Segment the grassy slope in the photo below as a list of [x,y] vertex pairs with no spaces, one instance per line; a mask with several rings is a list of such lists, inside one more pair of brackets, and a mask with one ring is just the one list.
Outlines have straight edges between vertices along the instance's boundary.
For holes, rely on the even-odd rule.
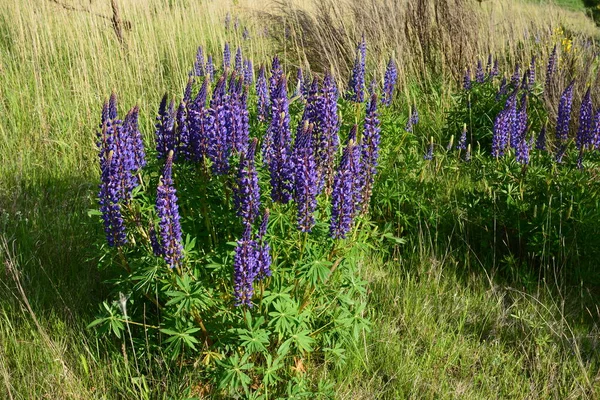
[[[126,52],[119,47],[108,21],[84,11],[68,11],[48,1],[30,8],[19,2],[0,5],[0,109],[3,116],[0,128],[0,235],[10,242],[0,253],[4,266],[0,268],[0,398],[139,398],[148,392],[131,363],[122,355],[119,346],[96,341],[86,329],[99,299],[106,297],[106,287],[100,283],[104,275],[96,270],[91,247],[100,227],[90,223],[85,211],[94,205],[95,159],[93,133],[101,100],[114,88],[122,97],[123,108],[140,101],[144,132],[151,132],[152,114],[164,89],[175,93],[183,86],[197,43],[207,43],[214,53],[224,39],[237,40],[219,28],[225,9],[195,4],[184,10],[156,1],[145,3],[122,1],[123,18],[135,21]],[[495,397],[499,393],[514,397],[564,397],[568,393],[581,398],[591,378],[567,349],[555,349],[546,343],[558,325],[568,340],[568,330],[553,297],[498,288],[483,277],[455,274],[453,262],[419,252],[395,265],[383,265],[377,257],[365,264],[365,276],[371,279],[374,331],[362,348],[356,349],[352,364],[340,375],[339,397],[387,398],[408,397]],[[174,373],[147,376],[147,383],[155,392],[180,393],[188,381]],[[259,41],[251,41],[246,48],[262,60],[270,51]],[[25,296],[21,295],[8,267],[18,270]],[[94,12],[109,15],[109,10],[94,2]]]

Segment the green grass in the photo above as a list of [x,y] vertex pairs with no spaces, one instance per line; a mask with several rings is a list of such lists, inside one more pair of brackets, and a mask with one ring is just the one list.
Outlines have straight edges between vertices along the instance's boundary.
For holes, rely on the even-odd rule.
[[[132,31],[127,33],[127,48],[121,48],[108,21],[94,14],[111,15],[107,5],[95,2],[91,12],[86,11],[88,2],[73,3],[84,10],[69,11],[52,2],[30,4],[16,1],[0,4],[0,234],[0,282],[0,399],[54,398],[58,399],[179,398],[185,392],[200,393],[202,384],[189,375],[167,368],[158,357],[141,366],[150,372],[143,378],[127,355],[128,342],[96,339],[86,325],[92,320],[100,301],[107,297],[109,286],[102,283],[111,273],[98,270],[93,245],[102,228],[86,214],[95,204],[97,177],[94,140],[101,102],[114,89],[118,92],[124,109],[140,102],[143,131],[150,140],[155,109],[164,90],[178,96],[193,60],[196,46],[203,42],[215,55],[225,39],[242,43],[238,35],[224,32],[220,21],[229,7],[222,8],[199,2],[122,2],[123,18],[134,22]],[[392,259],[373,255],[364,262],[362,274],[369,282],[372,330],[349,356],[350,364],[340,371],[315,371],[316,375],[330,375],[339,382],[338,398],[595,398],[598,394],[597,327],[584,316],[589,303],[576,290],[542,283],[535,287],[510,287],[479,267],[472,270],[463,265],[464,256],[445,249],[433,252],[406,246]],[[247,51],[264,61],[270,53],[270,43],[257,39],[243,45]],[[578,0],[564,1],[564,6],[581,10]],[[439,109],[435,93],[428,108]],[[255,32],[262,26],[254,21]]]
[[579,11],[584,11],[585,9],[584,5],[582,0],[526,0],[530,2],[541,5],[541,6],[551,4],[555,4],[570,10]]

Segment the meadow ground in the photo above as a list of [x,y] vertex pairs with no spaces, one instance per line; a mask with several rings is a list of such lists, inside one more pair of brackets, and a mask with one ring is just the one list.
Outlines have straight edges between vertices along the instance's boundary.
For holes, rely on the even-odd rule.
[[[246,50],[256,60],[267,61],[276,50],[294,66],[312,61],[302,42],[289,43],[261,35],[265,16],[253,2],[118,1],[123,22],[123,44],[114,32],[110,2],[43,2],[33,5],[20,1],[0,4],[0,303],[0,399],[185,398],[203,395],[203,383],[192,371],[176,366],[148,367],[143,377],[120,341],[99,338],[87,327],[112,288],[103,282],[112,277],[110,271],[99,270],[95,244],[103,229],[87,212],[95,207],[98,177],[95,140],[101,102],[114,89],[123,103],[140,105],[140,124],[147,144],[152,142],[155,108],[165,90],[177,94],[185,84],[199,43],[210,53],[219,54],[224,42],[242,43],[241,31],[225,31],[222,23],[228,11],[254,34]],[[560,270],[559,278],[509,258],[480,257],[486,247],[465,232],[464,236],[440,237],[435,233],[459,230],[462,223],[424,218],[413,225],[403,213],[413,212],[421,201],[433,210],[443,207],[453,187],[477,186],[477,176],[423,164],[421,147],[402,148],[415,142],[403,134],[383,152],[389,156],[397,149],[403,161],[382,163],[383,175],[396,184],[393,198],[373,198],[374,213],[387,220],[408,238],[384,255],[366,251],[360,265],[361,277],[368,282],[368,316],[373,326],[348,353],[348,364],[338,369],[315,368],[309,375],[332,382],[336,398],[598,398],[600,390],[598,277],[593,274],[594,259],[581,257],[590,270],[572,275],[548,259],[546,268]],[[479,41],[468,50],[475,58],[490,51],[506,52],[509,60],[523,48],[512,40],[531,24],[599,38],[599,31],[583,14],[577,1],[563,0],[560,7],[540,1],[503,1],[479,6],[477,28],[496,35],[490,43]],[[419,59],[410,55],[401,62],[400,94],[393,112],[405,114],[415,100],[422,114],[419,131],[440,134],[452,100],[448,82],[456,83],[449,59],[436,77],[415,76]],[[329,63],[334,55],[340,60],[354,49],[360,28],[349,18],[347,33],[315,63]],[[402,50],[409,46],[399,35],[373,47],[376,54],[386,43]],[[336,62],[334,68],[339,77],[345,75],[351,62]],[[385,213],[393,202],[404,204],[398,213]],[[305,0],[299,7],[310,11],[315,4]],[[380,60],[372,60],[373,70],[383,70]],[[597,208],[591,208],[588,217],[598,219]],[[275,11],[270,21],[278,27]]]

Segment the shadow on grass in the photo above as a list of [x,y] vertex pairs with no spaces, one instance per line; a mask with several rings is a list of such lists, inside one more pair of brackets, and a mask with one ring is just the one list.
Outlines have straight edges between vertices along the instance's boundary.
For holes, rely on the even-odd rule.
[[[4,233],[17,258],[22,284],[29,301],[36,313],[55,312],[67,319],[71,319],[78,315],[87,317],[97,309],[97,305],[107,289],[102,283],[104,278],[97,268],[94,249],[98,239],[102,234],[101,225],[88,216],[87,210],[96,207],[95,199],[96,185],[92,184],[90,179],[74,176],[59,180],[49,179],[34,185],[24,185],[13,189],[8,193],[0,194],[0,232]],[[13,283],[10,277],[6,277],[7,286],[1,286],[0,290],[12,290]],[[0,275],[7,273],[0,268]],[[13,296],[2,296],[6,299]]]

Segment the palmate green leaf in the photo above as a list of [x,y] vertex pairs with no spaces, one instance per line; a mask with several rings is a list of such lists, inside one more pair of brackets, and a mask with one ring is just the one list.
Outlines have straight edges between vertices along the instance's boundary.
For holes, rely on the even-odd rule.
[[294,344],[298,350],[308,352],[312,352],[313,350],[312,344],[314,344],[315,340],[309,336],[311,332],[308,330],[304,330],[295,333],[290,336],[284,343],[284,345],[289,342],[288,346]]
[[318,285],[320,283],[325,282],[331,270],[333,263],[329,261],[325,260],[316,260],[304,266],[299,270],[303,273],[300,278],[309,282],[313,287]]
[[280,339],[285,334],[292,331],[292,328],[298,324],[298,313],[296,304],[292,301],[277,300],[273,304],[275,311],[269,313],[269,316],[272,318],[269,323],[269,326],[274,327],[275,332],[279,333]]
[[282,368],[282,356],[274,359],[270,354],[266,354],[266,366],[263,370],[263,382],[267,387],[275,384],[281,380],[281,378],[277,372]]
[[254,353],[264,351],[266,351],[266,347],[269,343],[269,336],[267,331],[263,329],[258,330],[239,335],[239,337],[242,341],[241,345],[250,353]]
[[248,386],[253,380],[244,371],[250,370],[255,365],[248,361],[249,355],[245,354],[240,360],[239,355],[235,354],[223,361],[216,361],[223,369],[219,382],[218,387],[223,390],[227,390],[231,394],[238,392],[240,387],[241,386],[246,394],[250,391]]
[[196,349],[195,345],[200,342],[194,337],[192,335],[200,330],[200,328],[191,328],[183,332],[179,332],[169,329],[163,328],[159,330],[165,334],[170,336],[163,343],[168,344],[167,353],[171,352],[171,359],[176,359],[182,351],[184,346],[189,348],[195,351]]

